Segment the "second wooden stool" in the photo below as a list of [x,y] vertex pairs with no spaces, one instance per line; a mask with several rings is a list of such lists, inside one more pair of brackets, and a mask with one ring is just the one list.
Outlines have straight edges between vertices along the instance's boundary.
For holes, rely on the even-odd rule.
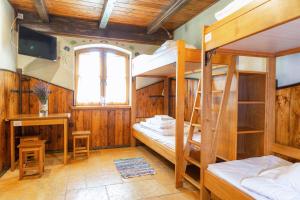
[[[19,178],[21,179],[26,175],[36,175],[40,176],[42,175],[44,171],[45,153],[45,141],[43,140],[35,140],[33,141],[25,141],[23,142],[18,146],[19,150]],[[32,154],[34,155],[33,159],[28,160],[27,157],[28,153]]]
[[[73,137],[73,156],[75,160],[77,154],[87,153],[86,154],[88,158],[89,156],[89,139],[91,132],[89,131],[76,131],[72,133]],[[83,141],[84,143],[84,147],[83,145],[79,146],[77,143],[79,141]]]

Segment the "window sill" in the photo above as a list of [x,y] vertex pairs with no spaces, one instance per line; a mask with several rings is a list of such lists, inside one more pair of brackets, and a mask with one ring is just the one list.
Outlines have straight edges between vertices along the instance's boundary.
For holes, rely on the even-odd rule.
[[96,105],[98,106],[72,106],[72,110],[90,110],[105,109],[129,109],[132,107],[129,105],[106,105],[102,106],[98,105],[100,106]]

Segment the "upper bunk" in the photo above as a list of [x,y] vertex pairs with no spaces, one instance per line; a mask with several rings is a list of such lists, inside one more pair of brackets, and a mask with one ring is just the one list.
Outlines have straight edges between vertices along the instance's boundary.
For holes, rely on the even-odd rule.
[[[185,69],[185,73],[188,74],[199,72],[201,67],[201,50],[191,47],[191,45],[187,45],[183,40],[179,40],[175,42],[174,40],[175,44],[158,52],[151,55],[141,55],[133,59],[132,64],[132,76],[135,77],[172,77],[176,76],[176,67],[179,62],[184,63]],[[225,66],[229,65],[230,61],[230,57],[225,53],[223,54],[218,54],[213,58],[213,62],[214,66]]]
[[204,34],[205,50],[208,51],[218,48],[241,51],[245,51],[261,53],[270,53],[276,56],[280,56],[299,51],[300,43],[300,0],[251,0],[248,4],[232,14],[209,26],[204,28]]

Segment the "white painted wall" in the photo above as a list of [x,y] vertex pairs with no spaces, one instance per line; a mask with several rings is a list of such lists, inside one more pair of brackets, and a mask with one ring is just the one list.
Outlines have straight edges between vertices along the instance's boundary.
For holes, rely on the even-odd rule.
[[17,50],[12,44],[12,40],[15,41],[15,34],[14,30],[11,34],[10,29],[10,28],[14,20],[14,11],[10,4],[9,4],[7,0],[1,0],[0,3],[0,68],[2,69],[6,69],[14,71],[16,70],[16,58]]
[[215,13],[221,10],[225,7],[231,2],[234,0],[219,0],[219,1],[198,15],[191,20],[180,27],[174,31],[174,38],[175,40],[182,39],[186,41],[189,44],[195,45],[197,48],[201,48],[201,39],[202,27],[205,25],[209,25],[215,22],[216,20],[214,16]]
[[277,58],[276,63],[276,74],[278,82],[278,86],[281,87],[281,86],[285,86],[293,84],[298,83],[300,82],[300,52],[299,54],[295,54],[281,57]]
[[[38,78],[57,85],[73,90],[74,88],[74,76],[75,58],[75,54],[74,49],[82,45],[95,44],[111,45],[116,46],[129,51],[133,57],[136,53],[143,54],[151,54],[159,47],[155,45],[140,44],[136,43],[121,42],[117,41],[96,39],[83,38],[60,36],[56,36],[58,45],[58,57],[57,61],[52,61],[18,54],[18,68],[21,68],[23,70],[23,74]],[[153,82],[153,81],[137,80],[138,87],[142,87]]]

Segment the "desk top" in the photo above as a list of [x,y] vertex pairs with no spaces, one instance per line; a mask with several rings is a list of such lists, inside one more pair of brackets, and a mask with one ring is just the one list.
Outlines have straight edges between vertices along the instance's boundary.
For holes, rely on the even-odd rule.
[[6,117],[6,121],[15,121],[20,120],[18,121],[27,120],[37,120],[54,119],[61,119],[70,118],[71,114],[69,113],[55,113],[53,114],[49,114],[45,116],[41,116],[38,114],[19,114],[11,116],[10,115],[7,119]]

